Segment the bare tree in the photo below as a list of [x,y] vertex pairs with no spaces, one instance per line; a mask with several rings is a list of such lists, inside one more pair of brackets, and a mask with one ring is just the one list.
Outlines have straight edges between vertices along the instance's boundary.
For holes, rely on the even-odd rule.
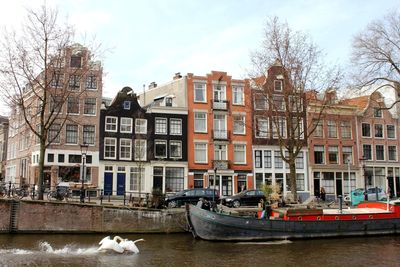
[[[315,130],[315,117],[313,122],[306,122],[306,112],[308,96],[315,96],[337,86],[341,76],[338,67],[326,68],[322,60],[323,55],[321,50],[313,43],[307,34],[300,32],[294,31],[285,23],[280,22],[277,17],[267,19],[262,45],[260,49],[252,54],[251,58],[253,70],[251,74],[253,78],[253,91],[264,99],[267,104],[265,108],[253,113],[263,118],[268,118],[269,126],[259,128],[256,121],[256,131],[260,132],[267,130],[264,134],[275,140],[275,144],[279,145],[281,158],[289,165],[290,189],[293,196],[293,200],[297,201],[296,170],[296,159],[299,153],[307,144],[307,137]],[[320,101],[323,107],[328,103],[323,97]],[[324,108],[318,112],[317,120],[321,118]]]
[[360,89],[365,88],[374,88],[374,90],[379,90],[384,87],[394,88],[399,95],[400,91],[400,11],[392,11],[381,19],[372,22],[361,32],[354,37],[353,42],[353,47],[351,59],[355,69],[354,78],[355,85]]
[[43,6],[37,10],[28,9],[25,21],[20,32],[12,31],[4,31],[2,35],[0,70],[0,92],[3,99],[14,111],[16,118],[22,120],[14,126],[16,131],[30,131],[40,145],[39,172],[38,182],[39,190],[39,199],[43,199],[44,181],[44,162],[46,149],[54,140],[58,138],[62,128],[67,121],[72,119],[67,112],[61,112],[67,104],[73,109],[78,105],[76,101],[80,95],[85,93],[85,89],[81,90],[75,90],[74,86],[80,86],[86,73],[91,70],[91,59],[93,55],[88,52],[84,54],[78,54],[75,63],[73,58],[75,49],[72,43],[74,36],[74,29],[69,25],[60,25],[58,18],[58,10]]

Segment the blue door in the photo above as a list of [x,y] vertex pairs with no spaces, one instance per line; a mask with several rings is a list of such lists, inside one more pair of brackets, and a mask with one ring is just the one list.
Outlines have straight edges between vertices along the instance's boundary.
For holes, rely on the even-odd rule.
[[117,195],[124,195],[125,191],[125,173],[118,173],[117,176]]
[[113,173],[104,173],[104,194],[105,196],[110,195],[112,195],[113,183]]

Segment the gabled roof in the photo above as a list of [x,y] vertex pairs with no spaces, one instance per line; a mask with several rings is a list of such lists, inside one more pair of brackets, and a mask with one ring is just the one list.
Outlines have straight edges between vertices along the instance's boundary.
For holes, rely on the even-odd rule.
[[370,96],[361,96],[359,97],[352,98],[348,99],[345,99],[339,102],[341,103],[341,104],[357,106],[360,109],[364,110],[368,106],[369,102]]

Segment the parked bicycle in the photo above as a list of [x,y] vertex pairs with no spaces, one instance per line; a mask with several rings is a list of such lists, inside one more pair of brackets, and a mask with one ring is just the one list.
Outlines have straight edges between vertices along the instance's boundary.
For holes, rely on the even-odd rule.
[[1,183],[0,186],[0,197],[4,198],[5,197],[12,198],[16,198],[21,199],[24,197],[28,196],[28,192],[25,188],[24,186],[19,188],[15,187],[15,183],[14,183],[8,182],[10,183]]
[[55,200],[61,201],[65,199],[67,202],[69,197],[71,197],[71,193],[69,188],[69,184],[64,183],[60,183],[56,186],[56,190],[49,191],[47,195],[47,199],[50,201]]

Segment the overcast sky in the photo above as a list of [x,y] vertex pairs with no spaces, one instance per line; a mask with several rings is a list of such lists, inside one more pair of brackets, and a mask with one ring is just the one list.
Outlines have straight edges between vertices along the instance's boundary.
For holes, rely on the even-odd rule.
[[[83,35],[96,36],[96,41],[102,43],[103,48],[109,48],[111,52],[106,53],[103,62],[105,74],[104,83],[104,96],[113,97],[123,86],[130,86],[136,91],[140,91],[151,82],[162,84],[171,80],[175,72],[180,72],[184,75],[189,72],[204,76],[212,70],[226,71],[235,78],[244,78],[249,67],[249,53],[260,46],[264,24],[268,16],[277,16],[282,20],[286,20],[291,28],[307,32],[326,54],[329,60],[335,63],[347,64],[351,46],[352,36],[364,28],[370,21],[380,18],[389,11],[400,8],[400,1],[396,0],[295,0],[189,0],[112,0],[47,0],[47,5],[58,6],[60,19],[68,17],[68,22],[76,27],[78,42]],[[42,0],[15,0],[2,2],[0,12],[0,26],[15,27],[21,23],[26,7],[36,8],[43,4]]]

